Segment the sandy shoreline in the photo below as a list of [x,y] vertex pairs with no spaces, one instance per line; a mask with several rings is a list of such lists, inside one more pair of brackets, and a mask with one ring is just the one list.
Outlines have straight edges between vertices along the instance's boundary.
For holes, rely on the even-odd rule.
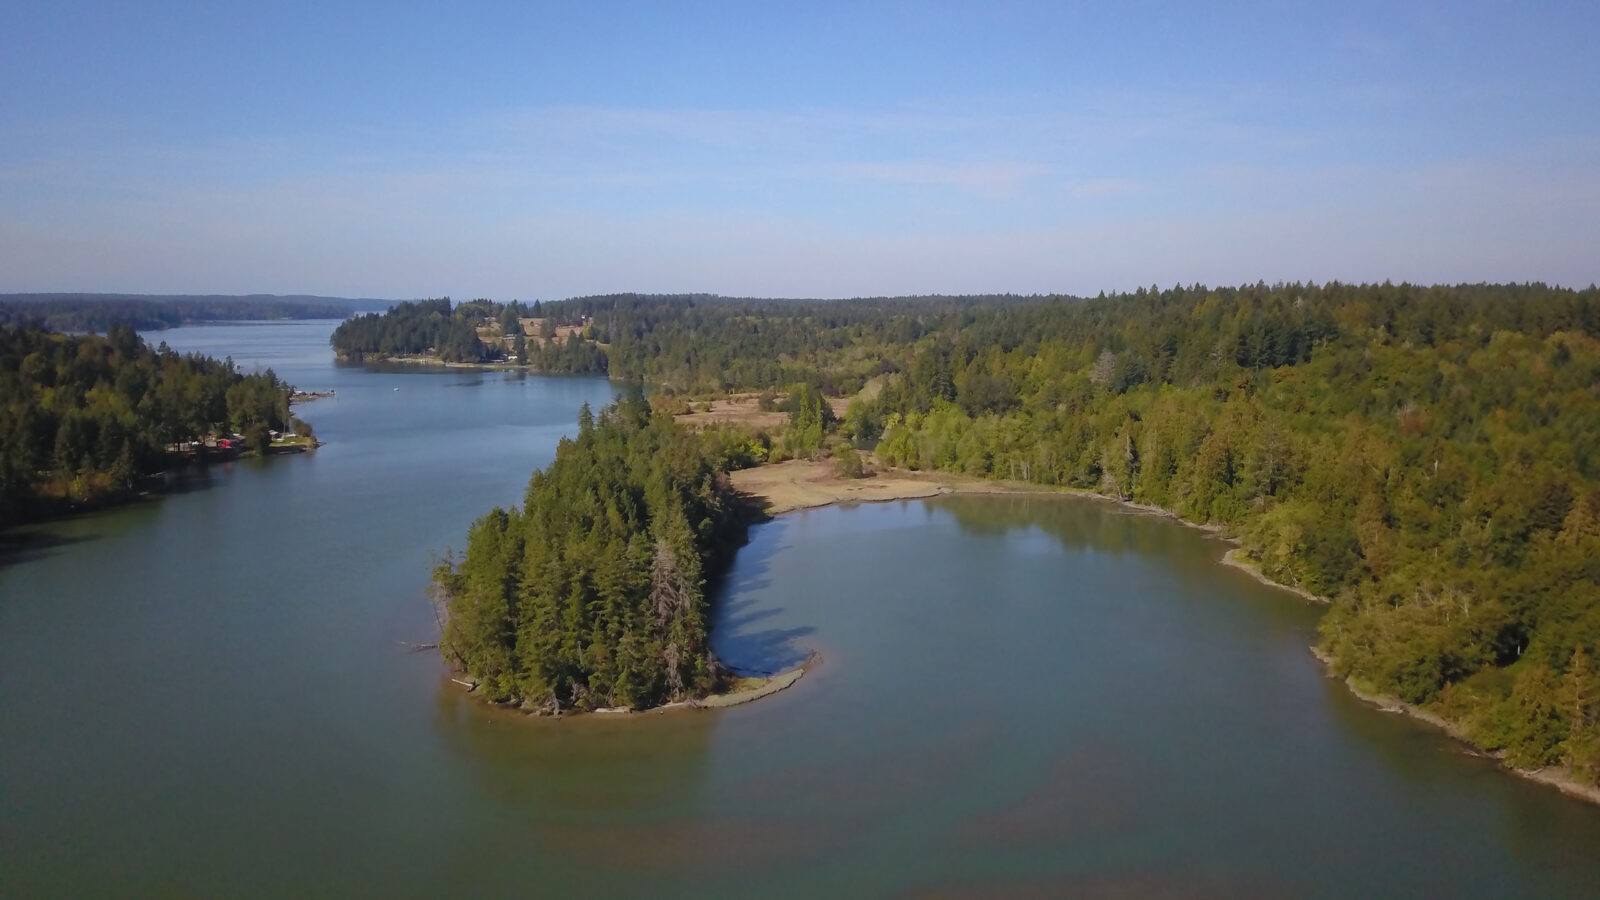
[[[1243,571],[1261,583],[1293,593],[1305,601],[1327,606],[1329,600],[1302,588],[1275,582],[1244,556],[1236,542],[1219,526],[1194,524],[1163,508],[1121,500],[1087,491],[988,480],[954,474],[887,470],[862,479],[843,479],[834,474],[829,462],[790,461],[732,473],[733,486],[764,501],[767,514],[775,516],[794,511],[841,503],[920,499],[951,493],[1016,493],[1096,499],[1142,513],[1163,516],[1222,537],[1235,545],[1221,556],[1220,563]],[[1531,770],[1509,766],[1501,757],[1474,746],[1459,726],[1441,716],[1393,698],[1366,692],[1346,678],[1345,686],[1358,698],[1382,710],[1405,714],[1441,730],[1479,755],[1498,760],[1506,772],[1555,788],[1570,797],[1600,804],[1600,788],[1577,781],[1565,767],[1552,766]],[[1314,644],[1310,649],[1330,677],[1334,677],[1329,661]]]
[[770,676],[742,679],[740,685],[733,690],[699,699],[685,702],[688,706],[696,708],[724,708],[744,704],[767,697],[787,689],[799,681],[805,674],[809,664]]
[[[738,676],[735,683],[730,689],[699,698],[687,699],[638,710],[625,707],[605,707],[587,711],[565,712],[553,718],[631,716],[699,709],[717,709],[737,706],[768,697],[788,689],[798,682],[815,662],[814,657],[798,667],[771,675],[757,676]],[[449,681],[464,687],[469,694],[478,686],[475,681],[449,676]],[[520,712],[530,718],[551,718],[543,715],[527,715],[526,711],[512,704],[491,704],[487,705]]]
[[1224,553],[1220,561],[1225,565],[1241,570],[1263,584],[1292,592],[1309,602],[1327,606],[1330,601],[1305,589],[1276,582],[1264,573],[1241,553],[1242,548],[1236,546]]

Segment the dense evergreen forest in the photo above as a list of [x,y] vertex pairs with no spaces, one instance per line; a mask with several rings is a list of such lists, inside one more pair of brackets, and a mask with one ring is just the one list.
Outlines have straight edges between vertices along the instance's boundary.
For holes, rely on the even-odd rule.
[[0,325],[32,325],[56,331],[105,333],[116,323],[127,324],[138,330],[160,330],[198,322],[284,319],[345,318],[360,308],[387,307],[389,301],[361,300],[308,296],[247,295],[178,295],[84,294],[57,293],[53,294],[0,294]]
[[842,431],[885,463],[1080,488],[1161,506],[1196,522],[1224,525],[1269,577],[1331,598],[1321,643],[1335,669],[1362,687],[1432,709],[1517,765],[1569,764],[1591,780],[1600,772],[1600,681],[1594,663],[1600,628],[1600,294],[1531,285],[1331,285],[1143,290],[1084,301],[1050,298],[940,298],[791,304],[694,298],[590,298],[573,300],[608,340],[611,372],[694,391],[780,387],[803,380],[842,395],[866,388],[846,413]]
[[1392,695],[1449,718],[1475,741],[1521,766],[1567,763],[1593,781],[1600,772],[1600,434],[1600,292],[1532,284],[1435,286],[1330,283],[1148,289],[1085,300],[1051,297],[938,297],[837,301],[736,300],[702,296],[604,296],[545,303],[541,312],[553,322],[581,323],[612,377],[649,382],[683,394],[747,390],[789,392],[799,385],[854,398],[840,424],[824,424],[886,464],[1085,489],[1166,508],[1193,522],[1221,525],[1268,576],[1331,599],[1320,642],[1335,671],[1365,690]]
[[243,374],[230,363],[148,347],[129,325],[114,325],[106,337],[62,335],[34,327],[0,326],[0,528],[73,508],[112,501],[133,494],[142,479],[167,468],[174,462],[173,444],[203,441],[207,436],[242,434],[253,449],[266,447],[270,430],[288,430],[290,388],[271,371]]
[[680,426],[636,394],[622,398],[595,418],[585,406],[576,438],[562,440],[552,465],[532,476],[521,510],[493,510],[472,526],[462,560],[439,567],[435,582],[447,614],[441,648],[446,658],[476,679],[484,696],[547,712],[615,707],[642,708],[704,694],[716,683],[719,669],[709,650],[706,575],[721,567],[744,538],[744,520],[727,484],[716,444]]

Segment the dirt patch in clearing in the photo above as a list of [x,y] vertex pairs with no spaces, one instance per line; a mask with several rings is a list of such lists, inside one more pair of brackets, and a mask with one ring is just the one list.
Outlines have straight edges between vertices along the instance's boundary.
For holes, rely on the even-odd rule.
[[[678,421],[692,428],[700,428],[713,424],[733,424],[755,431],[779,432],[789,424],[789,414],[780,410],[761,410],[759,393],[743,393],[715,399],[689,401],[691,411],[675,416]],[[829,398],[827,401],[837,418],[842,418],[851,398]]]
[[[708,401],[691,401],[691,412],[676,417],[678,421],[692,428],[701,428],[714,424],[734,424],[756,431],[765,430],[770,432],[780,430],[788,424],[788,413],[761,409],[759,395],[751,393],[734,395]],[[709,403],[709,410],[702,410]]]
[[944,479],[918,473],[891,471],[857,479],[843,478],[835,474],[833,461],[793,460],[734,472],[730,475],[734,488],[765,500],[765,511],[770,515],[777,515],[794,510],[817,507],[839,502],[868,502],[928,497],[949,491]]

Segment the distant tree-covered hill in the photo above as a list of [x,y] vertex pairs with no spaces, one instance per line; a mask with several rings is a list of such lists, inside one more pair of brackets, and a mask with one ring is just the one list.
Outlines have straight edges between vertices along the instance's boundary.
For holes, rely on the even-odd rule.
[[54,331],[106,333],[114,323],[126,323],[139,330],[159,330],[198,322],[285,319],[344,318],[358,311],[387,308],[392,301],[293,295],[155,295],[60,293],[0,294],[0,324],[34,324]]

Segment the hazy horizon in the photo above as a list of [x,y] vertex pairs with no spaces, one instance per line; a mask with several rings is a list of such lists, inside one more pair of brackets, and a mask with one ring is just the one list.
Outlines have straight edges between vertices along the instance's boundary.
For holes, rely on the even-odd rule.
[[0,291],[553,299],[624,291],[823,298],[989,293],[1093,295],[1156,285],[1314,281],[1443,283],[1539,281],[1578,288],[1600,281],[1600,64],[1588,45],[1600,28],[1600,7],[1371,3],[1324,7],[1009,4],[997,9],[940,4],[457,9],[353,3],[332,8],[218,4],[180,10],[79,3],[12,8],[1,31]]
[[[845,302],[856,300],[901,299],[919,297],[1013,297],[1019,299],[1054,297],[1073,299],[1092,299],[1097,296],[1116,296],[1132,294],[1142,290],[1190,289],[1196,287],[1214,290],[1239,289],[1263,284],[1273,287],[1283,284],[1301,284],[1321,286],[1337,283],[1349,285],[1372,284],[1385,282],[1353,282],[1339,279],[1325,281],[1251,282],[1236,284],[1207,284],[1196,282],[1153,285],[1086,294],[1052,291],[1025,294],[999,291],[978,291],[966,293],[933,292],[915,295],[857,294],[833,296],[769,295],[738,295],[701,291],[666,292],[656,291],[616,291],[603,294],[580,294],[535,298],[460,295],[448,293],[407,295],[383,297],[358,297],[309,294],[304,292],[268,293],[256,291],[238,294],[198,293],[189,294],[67,291],[0,292],[0,302],[17,297],[106,298],[163,300],[213,298],[342,301],[356,303],[398,303],[443,298],[458,303],[476,300],[488,300],[504,303],[516,300],[531,302],[535,299],[545,302],[629,294],[648,297],[665,296],[705,296],[719,299],[787,302]],[[1467,284],[1499,284],[1492,282],[1418,282],[1390,281],[1393,285],[1408,284],[1414,287],[1446,287]],[[1560,289],[1577,290],[1594,289],[1597,285],[1564,285],[1548,281],[1536,282],[1508,282],[1508,284],[1543,284]]]

